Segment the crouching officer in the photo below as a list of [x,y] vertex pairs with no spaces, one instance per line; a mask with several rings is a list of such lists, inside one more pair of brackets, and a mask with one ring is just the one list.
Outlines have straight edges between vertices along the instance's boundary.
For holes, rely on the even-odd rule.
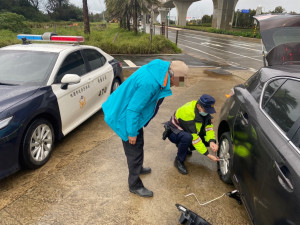
[[164,123],[165,129],[166,129],[163,135],[163,139],[166,139],[166,137],[178,147],[177,155],[175,159],[174,164],[180,173],[184,174],[188,173],[184,163],[187,154],[190,148],[195,149],[200,153],[208,157],[214,161],[219,161],[219,158],[209,153],[206,147],[210,147],[213,152],[215,152],[219,149],[215,139],[215,134],[213,130],[213,125],[211,121],[212,118],[210,114],[212,114],[216,112],[214,108],[215,100],[211,95],[203,94],[198,101],[196,100],[189,102],[185,104],[177,110],[168,122]]

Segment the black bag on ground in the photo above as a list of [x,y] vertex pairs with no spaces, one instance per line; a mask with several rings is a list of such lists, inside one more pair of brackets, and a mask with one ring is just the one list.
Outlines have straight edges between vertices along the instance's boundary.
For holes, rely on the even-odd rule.
[[193,225],[212,225],[208,222],[203,218],[192,211],[183,206],[179,204],[175,204],[177,208],[181,213],[180,219],[179,220],[180,224]]

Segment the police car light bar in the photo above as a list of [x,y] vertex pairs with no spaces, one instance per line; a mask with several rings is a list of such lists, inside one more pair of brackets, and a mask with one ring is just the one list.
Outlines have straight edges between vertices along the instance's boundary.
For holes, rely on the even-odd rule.
[[29,41],[45,41],[62,42],[84,42],[84,37],[80,36],[59,36],[53,33],[46,33],[43,35],[39,35],[21,34],[17,35],[17,38],[21,40],[23,40],[25,39]]
[[84,42],[84,38],[81,36],[51,36],[51,41],[62,42]]
[[21,38],[26,38],[27,40],[42,41],[43,39],[42,40],[42,35],[30,35],[20,34],[16,36],[18,37],[17,38],[21,40],[23,39]]

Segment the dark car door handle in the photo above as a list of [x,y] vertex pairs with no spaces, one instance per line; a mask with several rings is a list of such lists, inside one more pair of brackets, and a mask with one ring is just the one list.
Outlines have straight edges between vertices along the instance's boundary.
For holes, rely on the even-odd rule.
[[290,192],[292,192],[294,188],[293,187],[292,183],[290,181],[284,174],[282,170],[276,161],[274,161],[275,169],[276,169],[276,173],[277,173],[279,177],[278,178],[279,182],[283,188]]

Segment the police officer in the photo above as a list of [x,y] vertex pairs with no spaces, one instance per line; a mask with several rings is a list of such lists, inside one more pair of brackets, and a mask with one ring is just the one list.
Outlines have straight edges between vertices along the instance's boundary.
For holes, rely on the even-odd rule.
[[165,123],[166,130],[168,139],[175,144],[178,148],[177,155],[175,159],[174,164],[178,171],[183,174],[187,174],[188,172],[184,163],[185,160],[190,148],[194,150],[195,148],[199,153],[208,157],[214,161],[219,161],[218,157],[209,153],[206,147],[210,147],[213,152],[215,152],[218,150],[218,146],[216,143],[215,134],[213,130],[213,125],[211,121],[212,117],[210,115],[216,112],[214,108],[215,100],[211,95],[203,94],[199,99],[188,102],[179,108],[177,110],[168,122]]

